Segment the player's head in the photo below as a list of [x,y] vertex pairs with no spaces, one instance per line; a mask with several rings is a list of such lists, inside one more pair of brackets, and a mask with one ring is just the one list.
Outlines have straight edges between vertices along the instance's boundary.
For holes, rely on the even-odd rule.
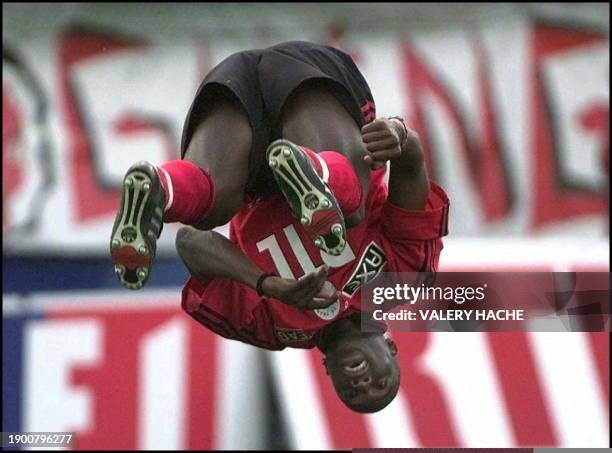
[[400,371],[396,358],[397,350],[395,343],[382,332],[369,333],[361,332],[359,325],[359,317],[341,319],[325,329],[323,334],[322,349],[325,354],[324,365],[328,374],[331,378],[335,389],[340,399],[351,409],[357,412],[366,413],[376,412],[387,406],[395,397],[399,389]]

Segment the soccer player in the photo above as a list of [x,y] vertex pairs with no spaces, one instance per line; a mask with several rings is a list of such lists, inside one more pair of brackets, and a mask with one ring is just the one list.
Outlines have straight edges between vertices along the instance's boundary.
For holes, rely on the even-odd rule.
[[386,167],[372,172],[371,189],[365,204],[366,214],[362,224],[349,229],[346,250],[339,256],[331,255],[315,247],[300,221],[304,202],[310,192],[300,193],[299,184],[283,184],[287,180],[303,180],[305,186],[313,187],[326,179],[332,192],[354,191],[356,182],[346,178],[336,178],[336,173],[349,174],[351,166],[347,159],[335,152],[322,153],[323,158],[286,140],[273,142],[267,151],[268,162],[285,195],[270,196],[242,209],[230,222],[230,240],[213,231],[199,231],[191,227],[182,228],[177,235],[177,250],[193,276],[183,288],[182,307],[195,320],[222,336],[272,350],[318,347],[325,355],[324,365],[341,400],[350,408],[359,412],[375,412],[389,404],[398,392],[400,371],[395,356],[397,349],[380,324],[376,332],[366,333],[360,329],[360,287],[384,270],[394,272],[435,271],[442,246],[441,239],[447,232],[448,199],[440,187],[427,179],[421,146],[415,134],[405,128],[400,136],[390,120],[379,119],[363,127],[363,140],[371,151],[370,159],[377,164],[391,161],[388,189],[383,180]]
[[182,159],[155,166],[141,161],[129,169],[124,179],[120,207],[113,227],[110,244],[116,274],[123,285],[132,289],[141,288],[148,278],[155,254],[157,240],[165,222],[180,222],[205,231],[225,224],[247,203],[253,203],[279,190],[265,161],[266,149],[273,140],[284,138],[314,150],[333,150],[347,156],[360,183],[349,192],[336,194],[348,211],[340,213],[335,199],[331,196],[314,218],[306,218],[304,226],[321,249],[338,256],[346,244],[346,226],[356,225],[363,219],[365,196],[369,191],[370,167],[378,164],[363,159],[368,153],[361,139],[360,128],[375,118],[375,105],[367,83],[349,56],[334,48],[310,43],[293,41],[262,49],[239,52],[230,56],[210,71],[199,88],[185,122],[181,146]]
[[[126,172],[120,207],[111,236],[111,251],[117,276],[126,287],[138,290],[147,280],[155,253],[155,246],[164,222],[180,222],[196,228],[181,230],[176,244],[193,277],[183,290],[183,306],[192,316],[221,335],[271,349],[319,346],[326,354],[326,366],[343,401],[353,409],[366,412],[378,410],[391,401],[399,386],[399,370],[393,357],[395,346],[380,335],[361,334],[356,317],[360,309],[356,298],[360,285],[383,269],[434,270],[446,229],[447,200],[440,188],[428,182],[418,141],[399,119],[375,120],[375,109],[370,90],[349,56],[335,49],[302,42],[288,42],[266,49],[240,52],[229,57],[210,72],[201,85],[186,120],[181,147],[183,159],[155,167],[142,161]],[[231,221],[231,242],[208,230]],[[392,159],[388,199],[382,166]],[[262,304],[258,294],[272,299]]]

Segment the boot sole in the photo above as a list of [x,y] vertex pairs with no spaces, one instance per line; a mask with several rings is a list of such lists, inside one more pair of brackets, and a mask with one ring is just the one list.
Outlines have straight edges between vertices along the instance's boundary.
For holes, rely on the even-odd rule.
[[154,252],[142,233],[141,223],[146,204],[151,194],[153,182],[150,176],[142,170],[136,169],[127,173],[123,181],[121,200],[121,208],[111,236],[111,253],[115,274],[123,286],[133,290],[140,289],[148,279],[153,259]]
[[276,181],[288,202],[293,212],[315,244],[319,249],[333,256],[339,256],[344,250],[346,246],[346,229],[343,217],[337,201],[323,180],[319,177],[309,160],[298,146],[286,140],[281,139],[272,143],[267,151],[267,161]]

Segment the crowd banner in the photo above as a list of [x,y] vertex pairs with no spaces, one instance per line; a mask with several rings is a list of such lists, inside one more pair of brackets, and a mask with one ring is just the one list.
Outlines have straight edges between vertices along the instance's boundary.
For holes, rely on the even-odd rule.
[[[231,31],[218,35],[187,27],[153,26],[157,18],[143,13],[136,24],[118,14],[107,17],[102,10],[95,19],[69,15],[54,17],[12,14],[3,37],[3,242],[8,252],[105,253],[118,202],[122,176],[131,164],[143,158],[156,164],[179,157],[179,144],[184,119],[203,75],[231,53],[250,48],[268,46],[287,39],[302,39],[330,44],[349,52],[372,88],[378,116],[404,115],[409,126],[418,132],[425,149],[430,176],[448,191],[451,201],[450,231],[453,235],[481,237],[524,234],[600,237],[607,235],[609,156],[609,37],[606,30],[584,21],[559,21],[520,16],[502,19],[503,24],[486,22],[471,28],[458,24],[426,31],[418,27],[379,33],[348,28],[340,39],[330,40],[328,34],[299,27],[267,36],[249,28],[231,40]],[[174,225],[168,227],[160,242],[160,253],[172,251]],[[38,19],[44,26],[32,27]]]

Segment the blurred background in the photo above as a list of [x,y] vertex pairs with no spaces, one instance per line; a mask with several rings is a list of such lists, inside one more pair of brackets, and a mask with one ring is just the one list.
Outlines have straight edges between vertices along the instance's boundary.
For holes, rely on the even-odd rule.
[[396,334],[403,374],[400,396],[382,412],[368,416],[351,413],[337,400],[321,366],[318,351],[293,350],[271,353],[218,338],[180,312],[180,288],[188,277],[173,248],[176,226],[166,224],[158,250],[158,259],[146,288],[136,294],[121,288],[113,274],[107,247],[124,171],[140,158],[157,163],[177,158],[182,124],[200,81],[211,68],[233,52],[293,40],[307,40],[336,46],[351,55],[371,86],[379,116],[402,115],[420,135],[426,149],[430,175],[446,189],[451,198],[450,228],[439,270],[484,270],[609,271],[609,3],[404,4],[366,3],[185,4],[3,3],[2,200],[3,250],[3,431],[76,431],[78,449],[226,449],[394,447],[505,447],[522,446],[605,447],[609,441],[609,354],[607,334],[575,333],[450,334],[446,333]]

